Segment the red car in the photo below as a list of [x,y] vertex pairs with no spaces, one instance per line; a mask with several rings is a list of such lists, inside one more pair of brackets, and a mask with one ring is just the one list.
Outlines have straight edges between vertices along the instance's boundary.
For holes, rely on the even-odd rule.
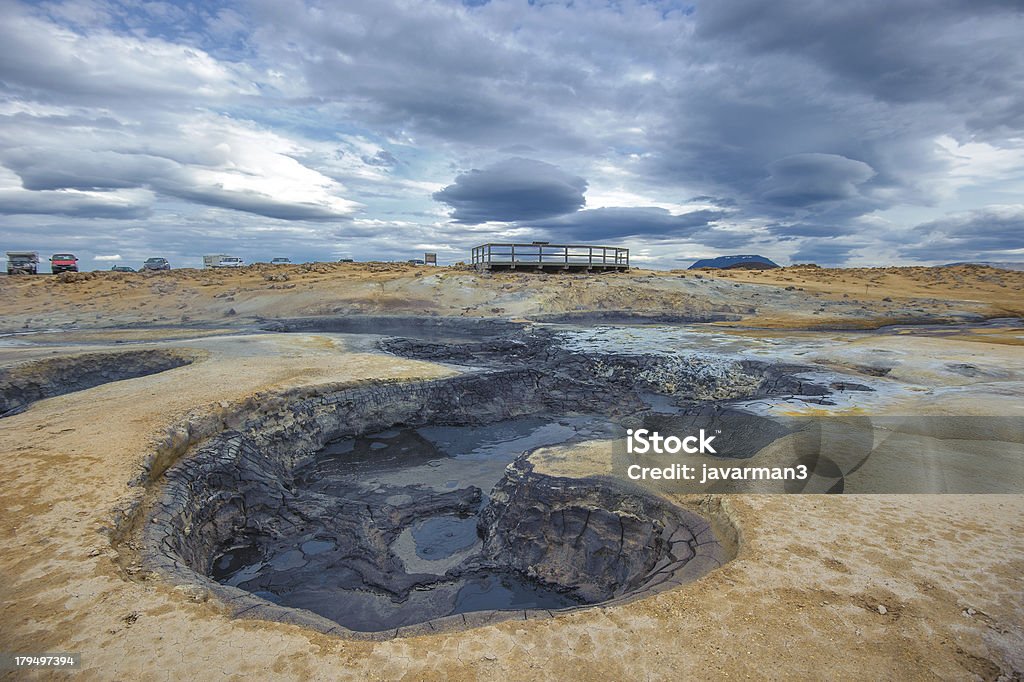
[[78,260],[73,254],[61,253],[63,254],[54,254],[50,259],[52,273],[57,274],[63,272],[77,272],[78,268],[77,264]]

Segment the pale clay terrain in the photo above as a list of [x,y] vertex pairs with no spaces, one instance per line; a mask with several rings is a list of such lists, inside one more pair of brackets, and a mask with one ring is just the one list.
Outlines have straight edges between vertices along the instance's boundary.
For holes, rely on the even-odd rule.
[[[81,652],[80,679],[686,679],[690,677],[773,679],[1019,679],[1024,669],[1024,495],[676,496],[676,503],[700,509],[734,531],[738,558],[691,584],[623,605],[597,607],[542,620],[510,621],[468,630],[379,642],[345,640],[280,623],[230,618],[225,608],[136,570],[132,534],[110,538],[115,511],[144,505],[156,487],[130,486],[155,451],[180,457],[190,445],[173,426],[190,414],[212,414],[211,428],[232,424],[246,405],[287,387],[378,378],[429,378],[449,375],[457,369],[370,352],[343,335],[237,333],[260,318],[360,312],[520,317],[546,313],[615,310],[686,314],[725,312],[741,315],[737,336],[829,340],[810,360],[828,367],[853,368],[878,349],[892,353],[897,365],[885,380],[900,388],[875,407],[902,414],[1021,415],[1024,395],[1024,331],[1019,327],[929,335],[779,331],[812,326],[868,327],[917,315],[1021,316],[1023,274],[984,269],[732,272],[722,276],[643,272],[597,276],[475,275],[465,270],[380,265],[249,268],[237,273],[182,272],[68,277],[0,278],[0,325],[6,332],[78,327],[77,331],[5,337],[0,366],[73,352],[145,347],[185,348],[198,359],[191,365],[40,401],[0,423],[0,538],[0,652]],[[539,469],[571,477],[606,471],[606,450],[583,445],[573,451],[543,450],[534,455]],[[951,362],[968,362],[981,369],[972,379],[943,369]]]

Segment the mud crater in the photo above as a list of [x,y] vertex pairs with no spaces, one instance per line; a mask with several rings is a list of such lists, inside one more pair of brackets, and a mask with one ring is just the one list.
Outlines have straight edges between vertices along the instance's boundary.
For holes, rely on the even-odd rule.
[[[454,378],[415,382],[382,382],[298,389],[264,401],[237,430],[218,434],[168,470],[155,508],[144,530],[143,565],[192,590],[220,598],[235,614],[284,621],[352,637],[377,639],[472,626],[505,619],[547,617],[557,611],[635,599],[693,580],[731,558],[731,550],[717,538],[708,519],[645,491],[605,478],[559,478],[534,472],[528,454],[536,447],[621,434],[621,420],[647,411],[644,395],[657,390],[680,402],[724,401],[793,390],[799,382],[781,368],[759,363],[638,356],[586,356],[557,350],[544,335],[514,335],[477,342],[385,338],[382,345],[404,355],[470,363],[474,369]],[[509,363],[508,343],[519,349],[513,369],[494,369]]]

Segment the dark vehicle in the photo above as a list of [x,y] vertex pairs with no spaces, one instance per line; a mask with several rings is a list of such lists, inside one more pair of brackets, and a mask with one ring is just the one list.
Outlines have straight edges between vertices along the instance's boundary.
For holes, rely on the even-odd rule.
[[125,272],[132,273],[136,272],[134,269],[128,266],[122,266],[116,265],[111,267],[111,271],[118,272]]
[[350,258],[343,258],[338,261],[338,262],[343,263],[350,263],[354,262],[354,260]]
[[291,264],[290,258],[282,257],[276,257],[271,260],[271,264],[277,265],[280,264]]
[[7,251],[7,275],[25,274],[29,274],[33,275],[37,274],[37,265],[39,261],[38,253],[34,252],[27,252]]
[[62,272],[77,272],[78,268],[77,264],[78,260],[73,254],[62,253],[60,254],[54,254],[50,259],[52,274],[58,274]]
[[163,270],[170,270],[171,268],[169,262],[164,258],[148,258],[143,265],[143,270],[154,270],[158,271]]

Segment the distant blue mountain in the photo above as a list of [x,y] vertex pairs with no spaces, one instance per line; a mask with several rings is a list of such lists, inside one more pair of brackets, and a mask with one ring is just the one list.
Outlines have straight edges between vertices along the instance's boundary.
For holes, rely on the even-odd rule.
[[770,259],[757,255],[730,255],[698,260],[688,269],[709,268],[725,269],[734,268],[768,269],[780,267]]

